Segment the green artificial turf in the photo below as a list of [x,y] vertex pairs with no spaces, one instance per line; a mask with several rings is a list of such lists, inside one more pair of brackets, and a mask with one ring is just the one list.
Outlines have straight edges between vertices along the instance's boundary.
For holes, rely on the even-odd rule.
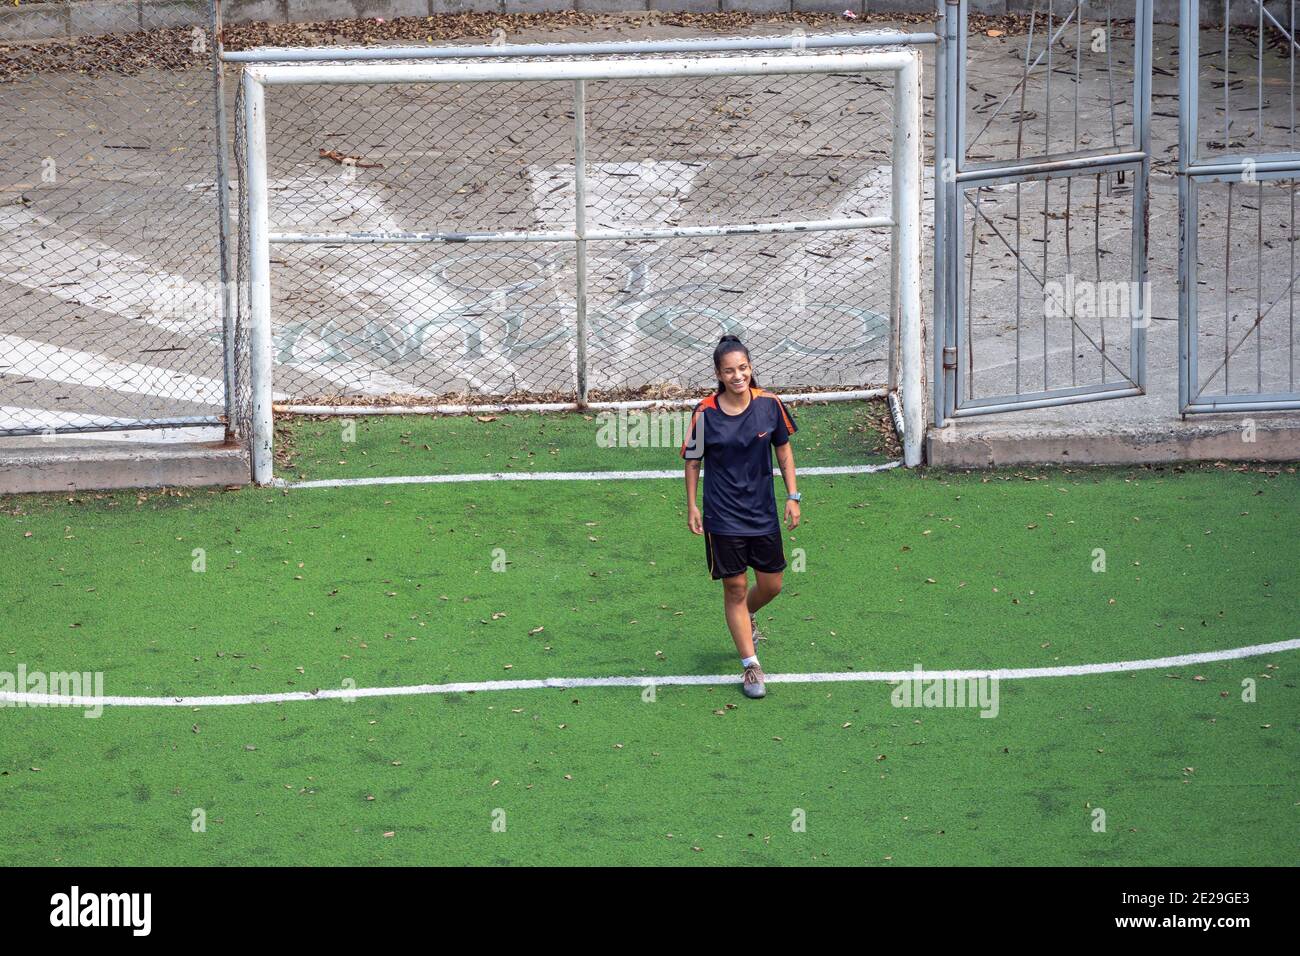
[[[518,691],[214,708],[108,709],[96,720],[71,709],[0,707],[0,863],[916,863],[1291,864],[1300,803],[1298,651],[1244,660],[1125,674],[1003,682],[996,719],[969,710],[895,709],[887,684],[771,684],[768,700],[750,703],[733,687],[660,687],[650,703],[638,688]],[[738,668],[699,538],[687,532],[681,480],[466,484],[6,498],[0,524],[0,670],[102,671],[107,695],[232,694],[518,678],[726,673]],[[1160,657],[1299,637],[1300,483],[1293,468],[1237,471],[1208,468],[804,476],[804,527],[785,535],[786,556],[805,562],[759,620],[771,640],[759,650],[769,672],[1043,666]],[[466,442],[460,468],[495,472],[529,443],[501,428]],[[375,423],[373,449],[385,448],[399,423]],[[207,812],[207,833],[191,832],[193,809]],[[1244,679],[1257,682],[1257,703],[1241,701]],[[1106,833],[1091,830],[1096,808],[1106,811]],[[791,830],[798,810],[806,811],[806,833]]]
[[[1206,666],[1203,682],[1152,673],[1003,683],[999,717],[985,720],[972,710],[896,710],[884,685],[774,687],[766,700],[750,703],[724,688],[659,688],[655,703],[643,702],[637,689],[555,690],[184,711],[116,710],[94,721],[63,709],[6,712],[0,863],[13,864],[622,864],[1294,864],[1297,787],[1295,657]],[[1242,678],[1263,684],[1256,704],[1239,702]],[[195,809],[206,812],[207,832],[192,832]],[[1093,832],[1096,809],[1105,811],[1106,832]],[[802,809],[807,829],[792,829]]]

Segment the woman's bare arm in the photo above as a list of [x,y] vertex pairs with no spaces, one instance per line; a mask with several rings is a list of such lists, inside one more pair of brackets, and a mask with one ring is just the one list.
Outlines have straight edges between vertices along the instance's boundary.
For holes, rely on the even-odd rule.
[[[787,442],[782,445],[776,446],[775,450],[780,469],[788,494],[797,494],[797,483],[795,463],[791,443]],[[799,502],[792,500],[786,500],[785,515],[788,529],[792,530],[799,525],[801,514]]]
[[685,480],[688,511],[688,527],[694,534],[703,534],[702,520],[697,503],[697,491],[702,462],[698,459],[691,459],[686,461],[685,470]]
[[775,450],[777,459],[788,494],[798,493],[794,458],[791,444],[787,442],[786,444],[776,446]]

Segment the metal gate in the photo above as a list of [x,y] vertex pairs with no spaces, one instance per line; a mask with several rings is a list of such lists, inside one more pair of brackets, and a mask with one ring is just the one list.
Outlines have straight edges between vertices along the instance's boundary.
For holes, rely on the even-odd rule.
[[943,42],[937,87],[949,106],[937,131],[936,223],[943,240],[935,245],[935,425],[948,418],[1140,395],[1145,389],[1145,334],[1150,312],[1146,275],[1147,180],[1150,163],[1152,0],[1033,0],[1024,39],[995,89],[975,89],[967,65],[974,60],[1006,53],[1004,29],[971,30],[967,0],[948,0],[940,5]]
[[[1276,3],[1281,19],[1258,0],[1184,1],[1180,29],[1180,110],[1179,410],[1183,413],[1300,409],[1296,372],[1295,287],[1300,275],[1297,266],[1296,194],[1300,179],[1300,159],[1296,139],[1296,2]],[[1223,113],[1201,124],[1202,87],[1218,100],[1206,103],[1207,112]],[[1202,49],[1201,15],[1222,19],[1204,32],[1206,51]]]

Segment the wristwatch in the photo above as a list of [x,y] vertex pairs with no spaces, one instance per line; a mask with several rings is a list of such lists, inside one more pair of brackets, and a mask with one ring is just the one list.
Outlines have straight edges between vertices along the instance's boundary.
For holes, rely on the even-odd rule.
[[801,493],[797,492],[787,494],[787,499],[797,502],[801,501]]

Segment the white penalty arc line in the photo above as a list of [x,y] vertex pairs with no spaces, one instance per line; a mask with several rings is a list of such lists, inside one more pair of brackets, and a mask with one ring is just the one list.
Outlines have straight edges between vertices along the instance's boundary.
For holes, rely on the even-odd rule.
[[[590,481],[615,480],[682,479],[683,470],[538,472],[454,474],[422,476],[400,476],[312,480],[296,482],[275,479],[270,483],[276,487],[288,489],[329,488],[345,487],[504,481]],[[869,474],[901,467],[902,461],[895,461],[877,464],[842,466],[816,466],[798,469],[799,476]]]
[[[552,678],[536,680],[505,680],[277,693],[194,697],[68,696],[0,691],[0,705],[91,707],[208,707],[369,698],[519,690],[615,687],[708,686],[741,684],[741,674],[585,678]],[[1300,639],[1144,660],[1030,668],[977,670],[826,672],[767,674],[766,683],[892,683],[921,680],[967,680],[979,678],[1005,680],[1064,677],[1151,670],[1238,659],[1300,649]]]

